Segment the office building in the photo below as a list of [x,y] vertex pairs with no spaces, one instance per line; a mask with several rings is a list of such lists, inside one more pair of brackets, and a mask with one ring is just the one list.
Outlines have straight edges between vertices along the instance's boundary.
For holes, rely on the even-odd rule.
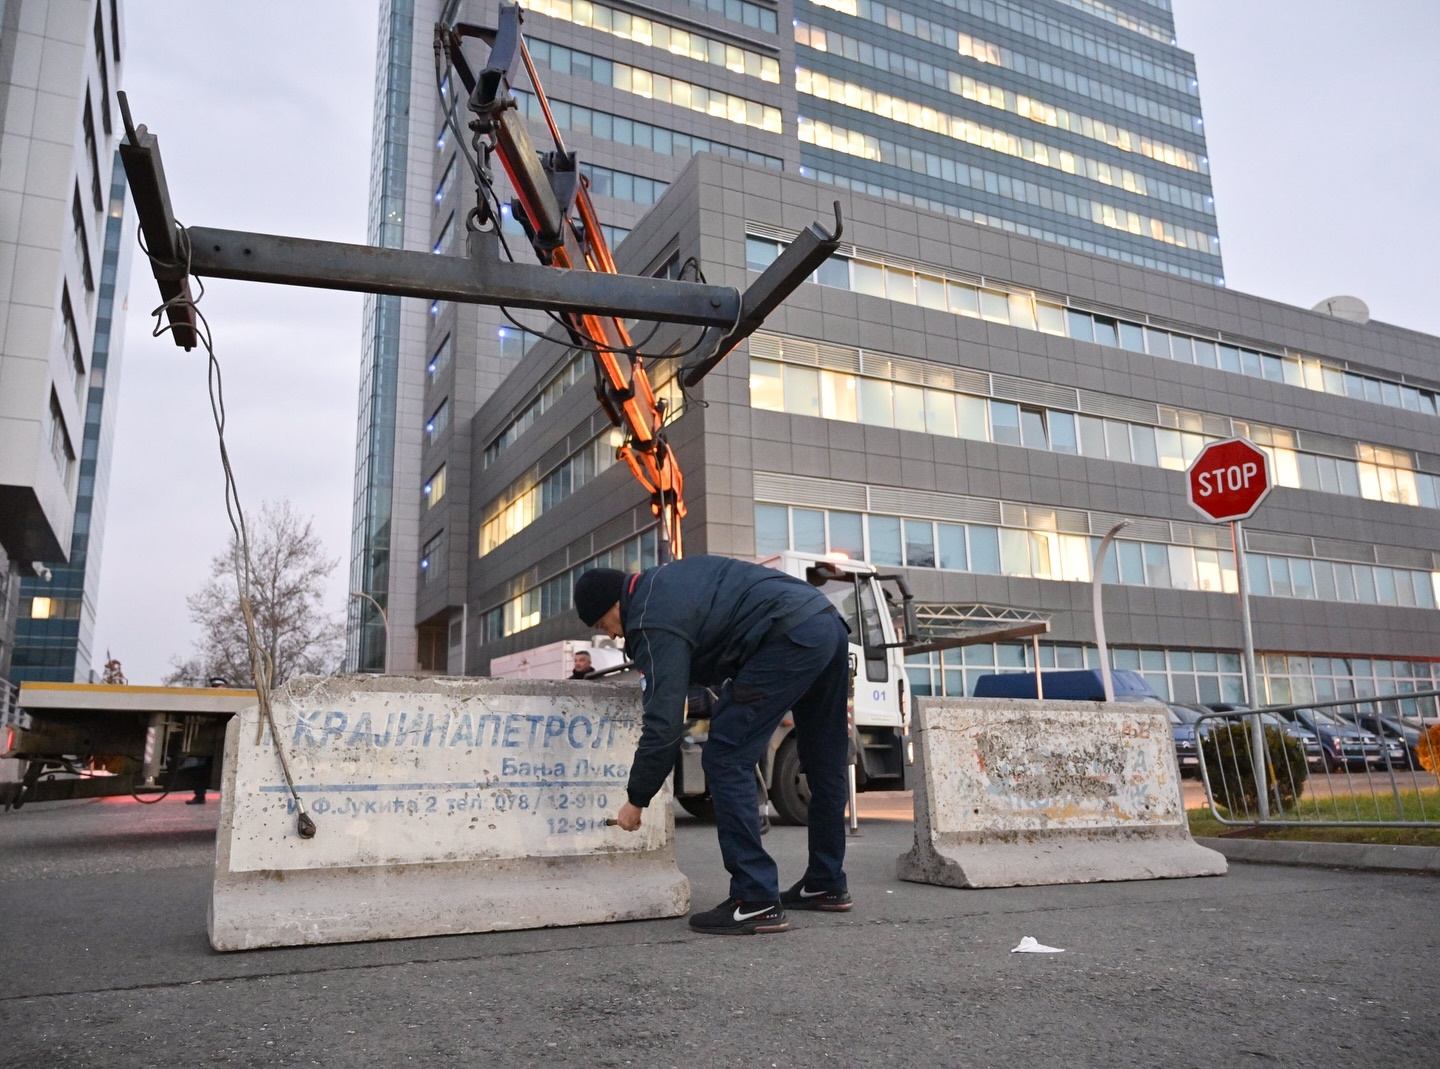
[[[872,194],[895,206],[1022,235],[1215,287],[1223,280],[1193,60],[1176,46],[1166,0],[817,0],[658,0],[648,3],[530,0],[525,25],[533,57],[567,147],[578,153],[613,247],[661,197],[697,152],[746,162],[776,175],[808,176],[834,196]],[[377,672],[386,664],[387,618],[392,671],[459,672],[472,631],[466,578],[477,550],[470,532],[486,502],[474,499],[472,416],[526,360],[534,340],[492,308],[371,297],[366,303],[351,552],[351,589],[384,605],[384,618],[366,598],[351,598],[347,666]],[[369,237],[378,244],[461,256],[475,187],[456,140],[469,141],[468,115],[452,84],[437,85],[432,48],[435,21],[496,25],[497,0],[386,0],[381,7]],[[519,101],[543,147],[536,100],[521,77]],[[446,127],[443,110],[458,104],[459,130]],[[544,326],[543,316],[519,315],[525,325]],[[517,231],[511,246],[529,252]]]
[[0,635],[0,675],[31,678],[30,668],[57,669],[66,678],[88,678],[88,643],[93,621],[99,527],[103,514],[107,429],[101,417],[104,395],[119,365],[114,299],[130,257],[123,189],[113,186],[121,125],[115,93],[120,85],[124,51],[118,0],[11,0],[0,7],[0,346],[0,565],[6,573],[7,628]]
[[[1114,666],[1141,671],[1158,691],[1184,701],[1242,700],[1237,563],[1228,525],[1208,523],[1187,503],[1185,470],[1206,443],[1243,435],[1268,453],[1276,488],[1245,526],[1244,564],[1251,591],[1262,695],[1271,704],[1434,687],[1440,680],[1440,453],[1440,339],[1392,326],[1308,311],[877,198],[845,193],[846,244],[695,390],[670,429],[689,491],[686,550],[752,558],[787,548],[845,554],[899,570],[935,617],[1000,609],[1048,618],[1051,629],[1037,649],[1042,667],[1095,665],[1091,564],[1103,534],[1128,520],[1103,565],[1105,619]],[[573,578],[598,562],[632,569],[656,561],[654,524],[643,492],[605,450],[607,429],[570,351],[545,342],[480,410],[471,427],[472,501],[468,666],[482,673],[493,656],[584,634],[570,606]],[[806,220],[826,217],[832,188],[738,160],[699,156],[622,246],[622,270],[650,272],[673,255],[698,257],[711,281],[743,288]],[[968,694],[978,673],[1034,665],[1029,643],[976,645],[911,661],[913,692]],[[655,340],[656,352],[695,332],[676,328]]]
[[74,519],[68,557],[46,564],[44,575],[21,575],[19,601],[28,611],[17,622],[11,677],[13,681],[88,682],[99,676],[105,656],[92,648],[116,417],[115,397],[121,366],[125,296],[135,240],[135,217],[127,197],[126,177],[117,152],[111,171],[91,357],[76,492]]

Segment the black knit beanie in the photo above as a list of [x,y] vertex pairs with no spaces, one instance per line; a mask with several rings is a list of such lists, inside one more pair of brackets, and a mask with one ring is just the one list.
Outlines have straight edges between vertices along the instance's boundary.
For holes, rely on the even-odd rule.
[[587,627],[593,627],[609,609],[620,601],[625,577],[625,572],[610,568],[596,568],[583,573],[576,581],[574,589],[574,603],[578,616]]

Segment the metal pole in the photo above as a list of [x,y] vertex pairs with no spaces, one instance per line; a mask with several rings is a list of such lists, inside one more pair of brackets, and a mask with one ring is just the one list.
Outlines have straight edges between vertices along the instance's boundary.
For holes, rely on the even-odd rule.
[[1040,655],[1039,634],[1032,635],[1032,644],[1035,666],[1037,699],[1044,699],[1043,678],[1040,661]]
[[390,674],[391,639],[388,618],[384,609],[374,597],[367,593],[358,591],[351,591],[349,595],[353,598],[361,598],[367,600],[375,607],[381,618],[385,636],[385,650],[383,668],[385,676]]
[[[1261,704],[1256,676],[1254,643],[1245,562],[1243,553],[1244,541],[1241,521],[1231,521],[1232,541],[1237,573],[1237,592],[1239,597],[1243,645],[1242,662],[1246,691],[1247,704],[1254,708]],[[1269,783],[1266,770],[1268,762],[1262,718],[1258,713],[1249,718],[1253,773],[1255,777],[1260,821],[1269,820]]]
[[848,807],[849,811],[848,834],[857,835],[859,830],[858,819],[858,801],[855,763],[851,762],[847,769],[848,775]]
[[1092,578],[1092,610],[1101,671],[1105,702],[1114,702],[1113,678],[1108,653],[1102,603],[1103,564],[1110,545],[1120,531],[1129,524],[1130,520],[1123,520],[1116,524],[1103,536],[1094,558]]

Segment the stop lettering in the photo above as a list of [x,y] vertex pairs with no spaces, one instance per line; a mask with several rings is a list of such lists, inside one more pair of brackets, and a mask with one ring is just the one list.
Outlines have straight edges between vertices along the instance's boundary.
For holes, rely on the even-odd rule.
[[1208,519],[1217,522],[1246,519],[1253,513],[1268,493],[1272,485],[1267,455],[1247,439],[1237,438],[1210,444],[1203,449],[1187,472],[1188,502]]

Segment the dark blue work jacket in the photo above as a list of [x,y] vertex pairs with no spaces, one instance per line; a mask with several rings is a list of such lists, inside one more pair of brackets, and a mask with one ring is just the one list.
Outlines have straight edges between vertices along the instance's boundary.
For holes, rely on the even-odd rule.
[[645,676],[642,733],[628,783],[628,799],[637,806],[647,806],[673,767],[684,728],[684,706],[687,689],[693,685],[717,685],[735,677],[740,668],[768,637],[782,635],[804,620],[833,608],[828,599],[807,582],[762,565],[718,556],[694,556],[653,568],[627,579],[619,604],[627,654]]

